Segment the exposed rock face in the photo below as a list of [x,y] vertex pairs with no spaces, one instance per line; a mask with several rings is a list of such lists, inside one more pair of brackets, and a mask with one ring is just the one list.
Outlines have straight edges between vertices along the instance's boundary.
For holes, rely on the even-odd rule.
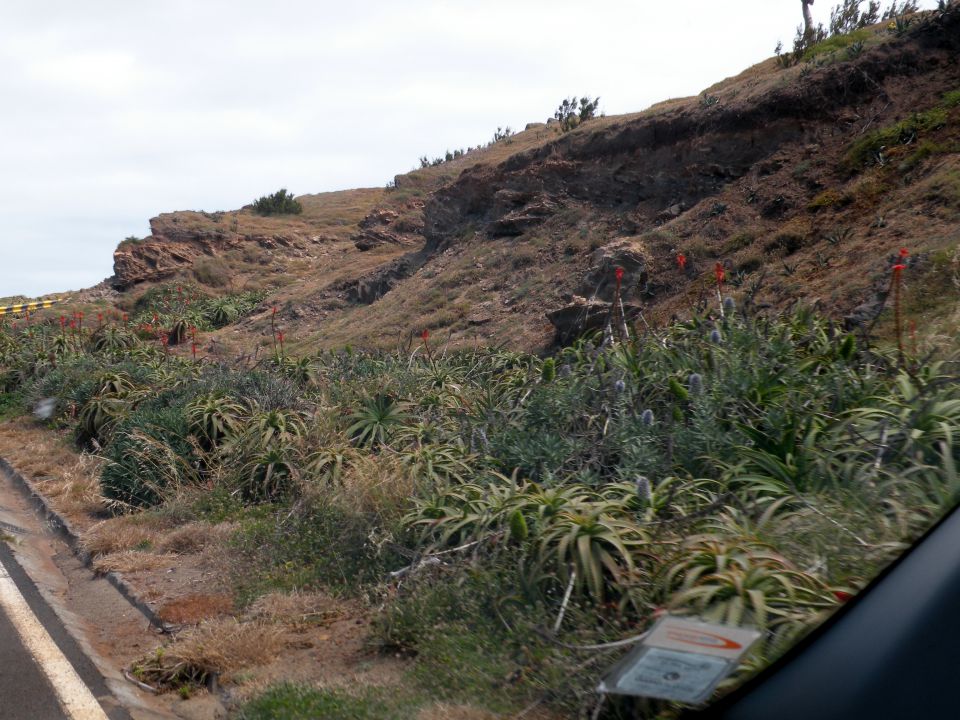
[[[522,234],[564,207],[587,207],[596,212],[629,213],[639,221],[638,230],[651,229],[664,220],[677,217],[754,170],[775,169],[785,161],[779,155],[785,148],[809,145],[812,126],[834,127],[851,106],[872,102],[887,79],[929,71],[929,60],[909,46],[892,47],[863,57],[854,64],[838,64],[813,75],[804,82],[786,84],[756,97],[739,98],[710,107],[688,104],[653,115],[636,117],[614,122],[594,120],[543,145],[515,155],[499,165],[474,165],[432,196],[425,207],[424,233],[428,246],[444,249],[466,235],[467,228],[480,229],[491,237]],[[760,198],[758,209],[765,218],[781,218],[792,211],[791,197]],[[923,42],[944,41],[954,29],[944,28]]]
[[351,238],[355,245],[360,251],[366,251],[383,244],[408,245],[421,240],[423,226],[421,215],[423,204],[419,202],[410,206],[409,211],[402,215],[399,211],[383,208],[378,208],[365,217],[359,224],[360,232]]
[[[603,329],[611,319],[611,303],[595,299],[589,300],[579,296],[573,296],[568,304],[558,309],[546,313],[547,318],[554,327],[556,342],[562,345],[569,344],[585,333]],[[623,310],[627,321],[632,322],[639,317],[640,309],[637,305],[624,304]]]
[[196,261],[204,257],[213,257],[231,248],[236,247],[243,241],[242,237],[227,230],[214,230],[191,228],[184,223],[179,214],[171,213],[150,220],[151,235],[139,242],[126,242],[121,244],[114,253],[114,275],[112,282],[115,288],[122,291],[144,281],[153,281],[165,279],[193,266]]
[[139,241],[121,243],[114,253],[114,275],[110,281],[115,289],[122,291],[146,281],[160,281],[192,268],[197,262],[205,258],[216,258],[228,251],[246,244],[268,251],[280,251],[287,257],[303,257],[312,243],[324,241],[324,236],[310,237],[293,232],[239,234],[227,222],[223,228],[209,228],[210,224],[219,224],[220,220],[211,220],[209,215],[202,213],[181,212],[161,215],[150,220],[151,235]]
[[345,287],[346,297],[350,302],[362,304],[371,304],[385,295],[399,283],[417,271],[427,260],[428,256],[420,252],[416,252],[405,255],[390,262],[368,275],[351,282]]
[[616,284],[615,273],[617,268],[622,268],[624,272],[621,288],[625,295],[634,296],[645,292],[649,283],[646,251],[640,239],[635,237],[618,239],[611,243],[594,251],[591,260],[591,266],[584,278],[581,288],[582,293],[590,297],[598,297],[610,303],[613,299]]

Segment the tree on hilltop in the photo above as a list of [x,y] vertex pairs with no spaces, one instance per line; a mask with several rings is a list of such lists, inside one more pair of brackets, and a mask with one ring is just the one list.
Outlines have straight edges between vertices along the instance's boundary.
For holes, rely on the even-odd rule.
[[578,126],[583,122],[596,116],[600,98],[591,99],[588,95],[578,99],[574,97],[564,99],[553,116],[559,121],[561,129],[565,132]]
[[810,8],[814,3],[814,0],[801,0],[804,24],[804,35],[809,35],[814,32],[814,28],[812,14]]

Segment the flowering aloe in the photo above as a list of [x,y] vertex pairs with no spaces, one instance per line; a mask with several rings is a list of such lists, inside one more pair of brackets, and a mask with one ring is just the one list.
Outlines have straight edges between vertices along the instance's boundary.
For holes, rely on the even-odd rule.
[[428,329],[423,329],[420,336],[423,343],[424,348],[428,358],[432,361],[432,355],[428,340],[430,334]]
[[891,281],[894,297],[895,332],[896,331],[899,358],[902,365],[904,354],[902,331],[901,306],[901,297],[902,271],[907,268],[905,261],[910,252],[905,248],[901,248],[898,255],[900,261],[893,265]]
[[676,260],[679,268],[681,272],[685,271],[686,264],[687,262],[687,258],[684,253],[678,252],[676,256]]
[[717,295],[721,317],[725,315],[723,304],[722,291],[722,286],[725,279],[725,272],[722,262],[716,262],[714,271],[717,287]]

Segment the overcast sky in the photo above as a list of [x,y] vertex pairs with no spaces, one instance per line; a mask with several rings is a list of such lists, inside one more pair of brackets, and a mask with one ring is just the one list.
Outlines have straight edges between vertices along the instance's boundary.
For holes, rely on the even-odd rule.
[[[488,141],[499,125],[521,129],[528,122],[546,120],[565,95],[598,95],[607,115],[638,111],[666,98],[690,95],[771,55],[778,38],[788,47],[802,15],[799,0],[695,0],[668,2],[606,0],[356,1],[349,4],[319,0],[164,0],[152,3],[105,0],[0,1],[0,296],[42,294],[91,286],[112,273],[112,251],[125,236],[148,234],[148,218],[175,209],[232,210],[282,186],[298,194],[382,184],[417,165],[417,157]],[[814,6],[816,20],[826,21],[831,3],[821,0]]]

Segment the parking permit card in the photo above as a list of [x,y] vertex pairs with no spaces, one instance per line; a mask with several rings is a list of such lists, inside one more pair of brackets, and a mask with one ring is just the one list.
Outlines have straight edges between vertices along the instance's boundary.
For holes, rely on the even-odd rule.
[[725,676],[729,662],[715,657],[659,648],[649,648],[617,681],[617,689],[624,694],[661,698],[690,703],[696,703]]
[[639,645],[605,674],[598,688],[600,692],[640,696],[671,700],[691,704],[697,704],[706,701],[720,682],[737,668],[739,661],[761,634],[755,629],[730,627],[683,618],[666,616],[658,621]]

